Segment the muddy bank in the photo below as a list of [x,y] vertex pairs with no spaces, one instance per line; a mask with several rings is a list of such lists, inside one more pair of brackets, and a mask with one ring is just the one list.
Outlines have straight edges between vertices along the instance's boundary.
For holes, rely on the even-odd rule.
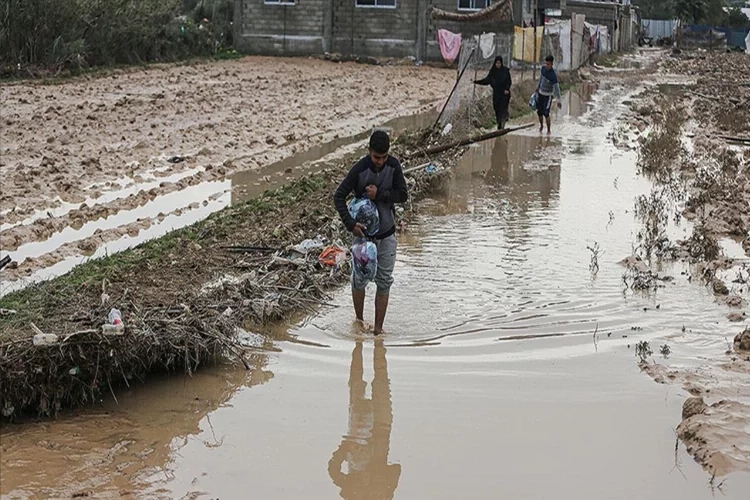
[[[97,224],[113,231],[129,224],[140,224],[145,212],[152,219],[161,213],[166,215],[225,192],[227,180],[236,172],[256,171],[315,146],[358,134],[391,119],[434,109],[435,102],[449,93],[455,72],[433,68],[337,64],[309,59],[250,58],[242,60],[182,65],[153,66],[142,70],[119,71],[107,76],[74,79],[50,86],[26,82],[0,85],[4,105],[0,113],[2,192],[0,196],[0,242],[2,253],[10,253],[20,268],[13,270],[10,279],[20,279],[62,259],[88,255],[96,242],[88,228]],[[61,242],[82,245],[83,249],[61,248]],[[211,213],[226,204],[214,203],[203,213]],[[265,173],[258,174],[258,182],[270,185]]]
[[[51,208],[58,195],[63,202],[82,203],[95,189],[94,184],[119,181],[125,173],[135,177],[154,163],[167,167],[166,159],[177,155],[189,160],[172,166],[172,172],[202,165],[231,165],[230,170],[255,168],[329,139],[362,131],[385,117],[412,114],[421,107],[446,95],[455,76],[453,71],[396,66],[380,67],[351,64],[333,64],[310,59],[247,58],[237,61],[181,66],[159,66],[100,78],[75,80],[48,86],[26,83],[3,85],[2,170],[5,175],[0,206],[6,223],[15,223],[39,210]],[[379,84],[386,78],[392,85]]]
[[[624,126],[626,143],[637,149],[640,173],[655,182],[651,194],[637,200],[636,213],[643,223],[636,252],[641,260],[654,266],[671,261],[681,261],[689,265],[687,273],[695,286],[703,286],[725,310],[728,322],[744,323],[750,291],[747,268],[750,251],[750,117],[750,87],[740,84],[746,80],[743,70],[748,58],[743,54],[694,52],[668,57],[661,64],[657,81],[633,100]],[[750,460],[750,439],[746,424],[750,416],[750,362],[741,342],[731,343],[738,331],[727,330],[727,346],[706,356],[699,367],[682,364],[646,364],[643,369],[658,382],[679,384],[690,393],[706,400],[689,400],[678,433],[692,455],[714,476],[723,476],[735,470],[748,470],[746,465]],[[635,272],[647,282],[651,273],[650,265]]]
[[[0,299],[0,307],[11,312],[0,317],[1,407],[5,418],[29,412],[53,416],[60,408],[85,404],[96,400],[101,392],[146,376],[151,371],[185,369],[189,372],[225,353],[243,360],[244,347],[261,348],[264,344],[246,346],[247,334],[237,329],[254,327],[324,303],[328,289],[348,279],[348,263],[334,269],[318,260],[322,247],[300,252],[291,247],[307,239],[321,239],[328,245],[348,246],[349,237],[332,205],[332,192],[351,166],[351,161],[344,161],[260,197],[216,213],[204,221],[119,254],[85,263],[62,277],[27,287]],[[423,168],[408,173],[411,199],[415,201],[438,187],[462,150],[456,149],[431,158],[440,167],[436,173],[426,173]],[[394,147],[394,155],[411,156],[416,165],[425,160],[418,151],[426,145],[415,135],[403,135]],[[99,331],[112,306],[120,309],[127,327],[125,336],[105,337]],[[35,331],[58,335],[60,344],[34,347],[30,339]],[[222,249],[231,246],[243,247],[235,253]]]

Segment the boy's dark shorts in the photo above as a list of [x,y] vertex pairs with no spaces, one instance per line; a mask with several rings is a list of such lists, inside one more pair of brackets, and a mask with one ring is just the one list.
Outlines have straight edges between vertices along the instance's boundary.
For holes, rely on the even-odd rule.
[[547,96],[539,94],[537,96],[537,115],[540,116],[549,117],[551,108],[552,100],[552,96]]

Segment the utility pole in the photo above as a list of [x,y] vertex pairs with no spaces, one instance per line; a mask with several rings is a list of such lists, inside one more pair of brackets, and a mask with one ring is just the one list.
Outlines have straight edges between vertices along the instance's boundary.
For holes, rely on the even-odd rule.
[[537,51],[537,35],[538,17],[537,0],[533,0],[533,12],[534,34],[534,57],[533,55],[534,63],[534,69],[536,72],[538,60]]

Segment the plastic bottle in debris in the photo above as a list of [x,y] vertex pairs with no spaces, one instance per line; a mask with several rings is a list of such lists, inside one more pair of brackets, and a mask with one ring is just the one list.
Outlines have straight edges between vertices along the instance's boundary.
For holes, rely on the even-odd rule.
[[335,259],[335,269],[339,269],[346,259],[346,254],[343,252],[341,252],[336,254]]
[[37,346],[42,345],[47,345],[56,344],[58,341],[58,336],[54,334],[47,334],[42,333],[34,335],[33,340],[33,345]]
[[116,308],[112,308],[108,316],[109,323],[102,326],[103,334],[108,335],[122,335],[125,328],[120,311]]

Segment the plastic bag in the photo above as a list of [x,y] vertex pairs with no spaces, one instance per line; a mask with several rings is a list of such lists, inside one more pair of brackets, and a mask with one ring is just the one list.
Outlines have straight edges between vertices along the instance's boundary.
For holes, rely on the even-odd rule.
[[332,267],[339,267],[342,261],[346,256],[346,250],[335,245],[332,245],[325,248],[319,257],[319,262],[325,265]]
[[354,271],[359,279],[370,281],[374,280],[377,272],[377,246],[372,242],[361,239],[357,239],[352,247],[353,265]]
[[379,232],[379,216],[376,204],[368,198],[353,199],[349,209],[351,217],[357,222],[365,226],[367,235],[374,236]]
[[536,110],[537,108],[537,103],[538,95],[535,91],[531,96],[530,100],[529,101],[529,105],[532,110]]
[[296,245],[292,249],[297,252],[305,256],[309,251],[317,249],[323,249],[325,246],[325,240],[322,236],[318,235],[315,239],[307,239]]

